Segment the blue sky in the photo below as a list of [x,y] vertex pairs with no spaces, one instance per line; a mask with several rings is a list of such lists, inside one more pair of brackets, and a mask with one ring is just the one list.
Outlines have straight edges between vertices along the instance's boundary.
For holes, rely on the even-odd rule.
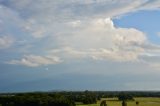
[[157,37],[157,35],[159,31],[159,26],[160,26],[157,22],[159,18],[160,20],[160,11],[158,10],[152,10],[148,11],[144,10],[146,11],[142,10],[144,11],[140,11],[133,13],[127,14],[127,15],[121,18],[114,21],[117,26],[122,27],[126,27],[135,28],[140,30],[148,34],[147,35],[147,36],[151,42],[158,44],[160,44],[159,39],[160,39],[158,35]]
[[160,19],[159,0],[127,0],[123,1],[119,0],[63,0],[8,0],[0,0],[0,92],[14,92],[37,91],[60,90],[141,90],[160,90],[159,76],[160,72],[160,24],[159,19]]

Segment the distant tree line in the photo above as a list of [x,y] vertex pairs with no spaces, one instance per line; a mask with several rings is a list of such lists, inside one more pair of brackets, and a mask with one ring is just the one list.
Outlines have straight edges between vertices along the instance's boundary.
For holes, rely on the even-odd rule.
[[95,93],[90,91],[84,91],[86,92],[76,93],[71,94],[73,95],[68,95],[68,97],[70,97],[73,101],[78,102],[82,102],[84,104],[93,104],[97,102],[97,97]]
[[75,106],[75,103],[73,101],[62,95],[56,94],[39,94],[35,93],[37,94],[20,94],[13,96],[1,96],[0,99],[0,104],[3,106]]
[[66,91],[60,92],[45,92],[27,93],[6,93],[0,94],[0,104],[3,106],[75,106],[75,102],[80,102],[84,104],[93,104],[97,102],[97,100],[101,100],[101,98],[105,98],[118,97],[119,100],[121,101],[134,100],[133,97],[160,97],[160,92],[149,92],[127,91],[123,92],[115,91],[87,91],[87,90],[82,92],[80,91],[72,91],[64,92]]
[[80,102],[84,104],[92,104],[96,103],[97,99],[95,94],[94,93],[89,91],[84,91],[86,92],[77,93],[65,92],[43,93],[28,93],[12,94],[4,94],[0,96],[0,104],[3,106],[75,106],[75,102]]

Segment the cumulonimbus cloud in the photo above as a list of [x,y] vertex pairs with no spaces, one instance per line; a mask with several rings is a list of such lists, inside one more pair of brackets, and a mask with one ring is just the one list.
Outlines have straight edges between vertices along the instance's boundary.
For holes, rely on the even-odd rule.
[[[95,60],[101,60],[124,61],[135,61],[139,60],[139,57],[154,48],[158,50],[158,45],[154,45],[149,42],[146,35],[141,31],[137,29],[133,28],[125,28],[115,27],[114,22],[111,20],[121,15],[139,10],[156,9],[159,7],[159,0],[152,0],[154,1],[146,0],[124,0],[126,1],[118,0],[66,0],[57,1],[53,0],[5,0],[1,0],[0,4],[3,11],[0,11],[0,15],[5,17],[4,18],[0,21],[4,21],[6,30],[4,31],[10,31],[7,26],[11,26],[21,30],[20,32],[25,35],[24,38],[29,44],[32,39],[32,45],[36,48],[46,48],[39,51],[44,53],[49,52],[49,54],[42,56],[39,54],[37,54],[44,61],[46,62],[42,63],[36,60],[40,58],[33,58],[36,55],[32,52],[38,49],[33,49],[29,51],[32,56],[26,56],[21,59],[8,62],[14,64],[19,64],[29,66],[38,66],[58,63],[60,62],[49,61],[45,58],[51,55],[61,57],[63,60],[68,59],[72,60],[74,58],[91,58]],[[16,23],[8,23],[5,19],[9,20],[11,18],[5,18],[8,17],[12,17],[12,16],[16,19]],[[4,15],[4,11],[7,9],[8,12],[5,12],[10,15]],[[18,37],[14,31],[15,38]],[[151,54],[156,50],[152,50]],[[32,58],[34,61],[29,60]],[[28,41],[28,35],[30,37]]]
[[138,56],[144,52],[144,49],[140,46],[142,45],[146,43],[147,43],[147,39],[144,33],[136,29],[132,28],[119,28],[115,27],[113,21],[109,18],[105,18],[107,19],[102,19],[90,20],[90,22],[86,25],[87,24],[79,26],[82,28],[79,29],[75,28],[75,30],[70,33],[68,31],[67,37],[65,32],[64,36],[63,34],[59,35],[60,37],[57,39],[59,43],[61,43],[63,49],[60,49],[60,50],[56,52],[56,50],[52,50],[53,53],[61,54],[66,55],[63,57],[68,57],[68,55],[72,55],[69,57],[74,57],[75,55],[75,58],[80,57],[87,58],[89,57],[93,59],[100,60],[104,60],[123,61],[133,61],[138,60]]

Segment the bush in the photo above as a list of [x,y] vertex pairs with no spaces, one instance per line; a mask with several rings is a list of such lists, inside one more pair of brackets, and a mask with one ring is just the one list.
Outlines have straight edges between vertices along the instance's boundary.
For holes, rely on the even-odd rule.
[[106,101],[107,100],[103,100],[100,104],[100,106],[107,106]]
[[119,101],[120,100],[121,101],[134,100],[134,99],[131,95],[121,94],[118,96]]
[[136,101],[136,105],[139,105],[139,103],[140,102]]

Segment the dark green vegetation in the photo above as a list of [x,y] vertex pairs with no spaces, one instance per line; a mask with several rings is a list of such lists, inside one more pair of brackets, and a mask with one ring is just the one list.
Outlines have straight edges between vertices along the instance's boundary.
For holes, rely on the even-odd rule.
[[107,100],[102,100],[100,104],[100,106],[107,106],[106,101]]
[[127,104],[124,100],[122,103],[122,106],[127,106]]
[[70,99],[69,99],[66,97],[62,95],[58,94],[41,94],[35,93],[37,94],[31,93],[29,94],[19,94],[12,96],[14,95],[10,96],[1,96],[0,99],[0,104],[3,106],[75,106],[74,102]]
[[[96,104],[97,102],[102,100],[102,98],[118,98],[116,101],[122,102],[122,106],[126,106],[126,101],[130,103],[130,101],[134,101],[135,103],[137,106],[139,103],[140,102],[134,100],[133,97],[160,97],[160,92],[114,92],[96,91],[85,91],[83,92],[56,92],[38,93],[18,93],[0,94],[0,106],[2,105],[3,106],[76,106],[77,103],[84,104]],[[106,101],[103,102],[102,106],[106,106],[107,104],[105,103]],[[114,100],[113,100],[109,102],[114,102]]]
[[118,95],[118,99],[121,101],[130,101],[128,100],[134,101],[134,99],[132,95],[123,93],[121,93]]

